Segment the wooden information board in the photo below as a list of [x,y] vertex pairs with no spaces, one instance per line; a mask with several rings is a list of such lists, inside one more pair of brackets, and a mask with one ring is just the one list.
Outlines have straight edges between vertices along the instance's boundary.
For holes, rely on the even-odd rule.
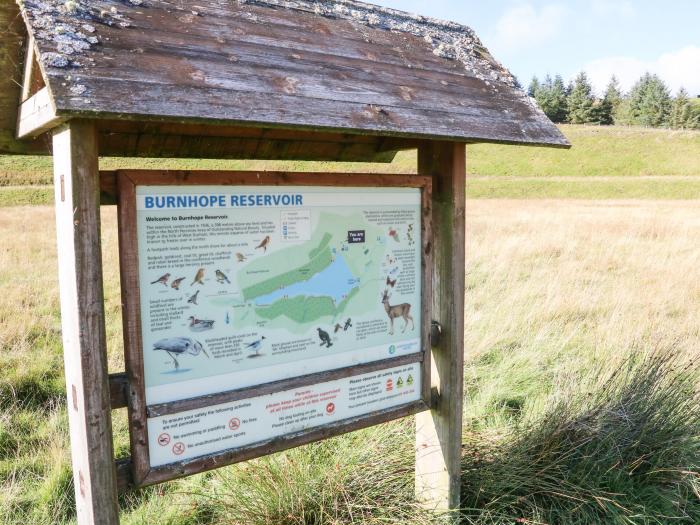
[[430,324],[432,263],[429,246],[431,235],[431,181],[430,177],[380,175],[229,172],[180,172],[122,171],[117,174],[119,190],[120,252],[134,485],[148,485],[222,466],[430,409]]

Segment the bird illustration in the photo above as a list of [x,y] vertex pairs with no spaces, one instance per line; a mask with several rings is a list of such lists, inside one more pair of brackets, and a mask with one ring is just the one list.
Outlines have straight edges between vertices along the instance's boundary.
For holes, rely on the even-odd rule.
[[318,332],[319,340],[320,338],[321,342],[320,346],[326,346],[326,348],[330,348],[332,345],[331,339],[328,333],[321,329],[322,328],[317,328]]
[[342,325],[338,324],[336,324],[334,329],[334,333],[338,333],[339,331],[343,329]]
[[171,287],[176,290],[179,290],[180,284],[184,281],[185,277],[182,277],[177,279],[172,282]]
[[189,326],[191,331],[198,332],[209,330],[212,329],[215,322],[214,320],[200,320],[193,316],[189,317],[190,324]]
[[226,275],[221,271],[217,269],[215,272],[217,282],[222,283],[226,283],[230,284],[230,282]]
[[400,242],[399,234],[398,234],[397,230],[396,230],[392,228],[392,229],[389,230],[389,236],[393,238],[395,242]]
[[352,327],[352,323],[351,318],[348,318],[345,323],[343,330],[346,331],[351,327]]
[[168,338],[157,341],[153,346],[153,350],[160,351],[165,351],[173,360],[176,370],[179,370],[179,362],[175,356],[178,355],[188,354],[193,356],[197,356],[201,353],[204,353],[208,358],[210,357],[201,343],[190,338],[178,337],[173,338]]
[[195,284],[205,285],[203,281],[205,273],[205,269],[204,268],[200,268],[197,272],[195,277],[191,285],[192,286]]
[[235,254],[235,255],[239,263],[242,262],[246,261],[247,258],[241,253],[239,252]]
[[158,279],[150,283],[153,284],[158,284],[156,283],[162,284],[167,287],[168,285],[168,281],[171,275],[170,273],[166,273]]
[[198,289],[197,292],[188,299],[188,303],[191,304],[198,305],[198,295],[200,291]]
[[266,339],[264,335],[261,338],[248,344],[246,344],[245,348],[255,352],[255,354],[248,356],[252,358],[257,357],[261,355],[259,352],[264,340]]
[[387,276],[386,282],[387,286],[389,286],[393,288],[395,287],[397,281],[396,279],[392,280],[391,281],[390,276]]
[[271,241],[270,236],[266,236],[261,242],[255,249],[259,249],[262,248],[265,253],[270,242]]

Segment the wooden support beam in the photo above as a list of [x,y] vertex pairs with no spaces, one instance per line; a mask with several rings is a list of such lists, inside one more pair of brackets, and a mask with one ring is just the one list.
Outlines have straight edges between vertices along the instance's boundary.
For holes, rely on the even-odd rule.
[[443,327],[439,343],[432,349],[432,383],[436,401],[432,411],[416,415],[416,497],[429,508],[444,511],[454,511],[460,507],[460,469],[463,396],[465,251],[466,148],[464,144],[443,142],[427,142],[418,147],[418,174],[433,177],[433,235],[432,244],[434,252],[433,291],[433,318]]
[[51,95],[47,87],[45,87],[22,103],[19,110],[19,117],[17,127],[17,138],[35,137],[56,127],[67,119],[57,116]]
[[29,36],[26,48],[22,89],[21,103],[25,101],[30,97],[33,80],[35,58],[36,54],[35,51],[35,41],[33,36]]
[[126,408],[128,405],[128,377],[126,373],[115,373],[109,375],[110,403],[112,409]]
[[95,524],[118,525],[117,482],[113,450],[109,381],[107,367],[101,248],[97,133],[92,122],[73,121],[54,132],[54,177],[63,342],[74,481],[78,523],[82,525]]

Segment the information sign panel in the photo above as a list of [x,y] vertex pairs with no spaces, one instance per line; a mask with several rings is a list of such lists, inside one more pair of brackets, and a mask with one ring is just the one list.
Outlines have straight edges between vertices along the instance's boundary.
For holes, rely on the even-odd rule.
[[185,462],[203,462],[226,453],[229,462],[237,460],[235,452],[287,436],[289,446],[309,432],[332,425],[336,433],[363,426],[363,417],[405,412],[406,406],[425,408],[429,384],[426,345],[430,286],[426,286],[425,268],[429,267],[429,178],[385,175],[377,188],[377,176],[345,175],[218,173],[182,174],[120,171],[119,180],[123,288],[125,292],[126,355],[131,394],[130,413],[136,484],[156,482],[155,472]]

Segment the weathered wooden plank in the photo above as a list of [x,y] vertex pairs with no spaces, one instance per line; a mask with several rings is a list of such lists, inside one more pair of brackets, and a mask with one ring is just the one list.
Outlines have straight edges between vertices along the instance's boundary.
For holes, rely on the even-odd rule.
[[423,353],[418,353],[399,357],[355,365],[339,369],[321,372],[268,383],[261,385],[222,392],[174,402],[150,405],[147,408],[149,418],[164,416],[245,399],[252,398],[303,387],[392,368],[409,364],[423,362]]
[[68,402],[73,471],[78,523],[84,525],[97,523],[109,525],[118,523],[117,492],[112,435],[109,378],[108,380],[101,250],[97,134],[92,123],[76,121],[54,132],[54,175],[57,235],[59,251],[59,276],[65,368]]
[[51,95],[48,88],[46,86],[21,104],[19,112],[19,120],[17,126],[17,138],[35,137],[45,132],[58,126],[67,119],[63,117],[57,116]]
[[[266,127],[285,127],[295,126],[308,130],[338,131],[350,128],[356,131],[380,135],[404,135],[427,138],[438,136],[457,138],[468,136],[475,141],[549,145],[551,129],[538,121],[525,121],[514,117],[502,118],[497,111],[483,113],[476,109],[471,116],[406,107],[384,107],[359,103],[319,99],[305,100],[293,95],[273,93],[235,92],[226,89],[191,86],[168,86],[135,81],[92,79],[91,109],[99,113],[100,118],[114,118],[133,112],[133,93],[139,93],[140,106],[156,110],[160,119],[178,121],[182,119],[196,121],[208,118],[210,124],[256,125]],[[70,104],[68,99],[57,98],[57,104]],[[67,117],[71,111],[63,110],[58,113]],[[181,105],[178,100],[189,100],[187,105]],[[494,129],[498,130],[498,139],[494,138]]]
[[131,450],[134,457],[131,464],[133,481],[136,486],[142,484],[150,469],[148,458],[148,446],[147,411],[145,399],[145,383],[140,308],[140,290],[138,274],[136,203],[135,186],[132,180],[124,173],[117,173],[118,211],[120,273],[123,310],[124,354],[128,382],[127,397]]
[[[197,15],[159,0],[140,6],[114,5],[129,21],[129,27],[101,25],[97,33],[101,44],[80,52],[78,70],[68,81],[64,69],[50,68],[51,84],[59,114],[68,117],[88,114],[105,119],[115,115],[191,122],[247,124],[308,129],[349,130],[353,132],[414,137],[567,146],[567,142],[536,106],[505,81],[490,79],[489,70],[499,67],[478,44],[469,52],[477,55],[470,70],[458,61],[433,54],[433,45],[418,35],[371,26],[335,17],[325,17],[301,10],[205,0],[197,5]],[[260,148],[267,157],[277,149],[272,144],[241,144],[241,153]],[[55,40],[44,39],[38,43],[42,51],[57,51]],[[156,139],[174,148],[177,142],[173,137]],[[417,25],[427,22],[412,18]]]
[[465,234],[465,145],[440,142],[427,142],[419,148],[419,174],[433,177],[433,245],[434,249],[433,298],[434,320],[442,325],[442,335],[439,345],[433,348],[433,365],[432,386],[437,392],[436,405],[431,412],[416,417],[416,492],[418,499],[431,509],[454,510],[459,509],[461,476],[460,467],[463,395],[464,337]]
[[112,409],[126,408],[128,405],[128,378],[126,373],[109,374],[110,404]]
[[[103,77],[115,76],[115,70],[126,80],[139,79],[157,83],[170,83],[176,75],[180,84],[194,85],[203,81],[207,85],[243,90],[279,92],[295,90],[301,96],[317,97],[323,95],[339,100],[350,100],[381,105],[408,105],[425,108],[436,104],[441,110],[447,105],[451,111],[462,112],[464,108],[493,105],[493,94],[498,94],[503,104],[522,101],[522,94],[517,94],[511,89],[500,89],[466,73],[464,69],[451,69],[455,62],[430,56],[443,62],[442,70],[426,70],[412,65],[410,78],[406,78],[406,60],[394,63],[383,63],[386,52],[369,62],[362,52],[351,57],[331,55],[318,46],[296,49],[279,35],[271,35],[269,43],[247,43],[244,36],[211,50],[205,35],[189,34],[186,39],[162,28],[149,28],[148,32],[134,33],[126,49],[115,44],[111,49],[110,60],[96,64],[90,69],[93,75]],[[160,35],[156,43],[150,36],[154,30]],[[141,52],[134,56],[133,47],[137,47]],[[376,97],[370,101],[359,99],[363,97]],[[232,66],[232,55],[236,60]]]
[[22,93],[22,81],[26,30],[23,25],[17,4],[13,1],[0,1],[0,154],[6,153],[27,154],[41,154],[45,155],[50,153],[50,137],[32,141],[18,141],[15,136]]
[[295,160],[315,161],[364,162],[377,162],[388,163],[393,161],[397,150],[387,150],[379,151],[380,141],[373,142],[343,142],[292,140],[249,138],[234,138],[223,136],[202,136],[163,134],[147,134],[115,133],[110,131],[101,135],[100,150],[101,154],[107,156],[154,158],[197,158],[230,159]]

